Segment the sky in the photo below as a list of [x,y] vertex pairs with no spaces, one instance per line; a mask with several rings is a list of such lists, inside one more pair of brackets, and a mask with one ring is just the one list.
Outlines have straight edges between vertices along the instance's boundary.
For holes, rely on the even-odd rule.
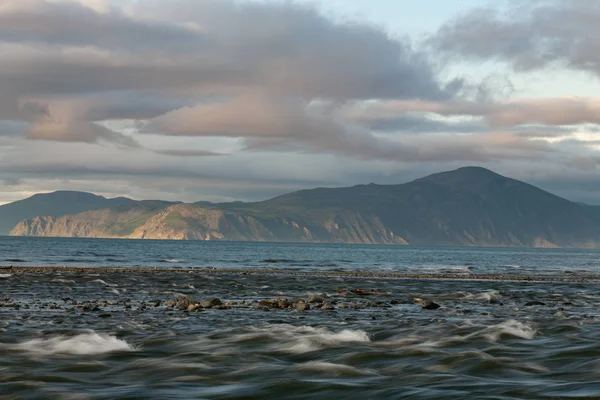
[[364,183],[397,184],[437,172],[474,164],[538,186],[574,201],[600,205],[600,23],[600,1],[590,0],[130,0],[2,0],[0,8],[0,204],[55,190],[83,190],[111,197],[192,201],[254,201],[305,188],[350,186]]

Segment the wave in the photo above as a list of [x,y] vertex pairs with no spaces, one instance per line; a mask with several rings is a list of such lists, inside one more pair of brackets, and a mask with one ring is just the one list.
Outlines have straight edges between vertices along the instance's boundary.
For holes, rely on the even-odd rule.
[[6,262],[20,263],[24,263],[25,261],[24,259],[16,258],[11,258],[3,260]]
[[96,279],[91,281],[93,283],[99,283],[106,286],[113,287],[117,287],[118,285],[116,284],[108,283],[105,281],[101,279]]
[[0,274],[0,279],[7,279],[11,277],[13,275],[11,274]]
[[34,339],[10,346],[9,347],[15,350],[23,351],[37,355],[46,356],[50,356],[58,354],[77,355],[95,355],[116,352],[130,352],[138,350],[135,347],[125,341],[106,334],[100,334],[92,332],[75,335],[70,337],[66,336],[60,336],[44,339]]
[[335,376],[368,376],[377,375],[377,372],[371,369],[363,369],[343,364],[339,364],[327,362],[315,361],[311,361],[302,363],[295,366],[295,369],[301,371],[312,371]]
[[464,299],[471,300],[481,300],[489,302],[493,302],[498,301],[501,297],[499,291],[495,290],[491,290],[485,292],[473,294],[468,294],[464,296]]
[[69,284],[73,284],[76,282],[73,280],[66,279],[60,278],[54,278],[56,279],[52,279],[52,282],[62,283]]
[[175,259],[162,259],[158,261],[162,263],[183,263],[184,261],[185,260]]
[[486,332],[485,337],[492,341],[498,341],[502,337],[508,336],[513,337],[530,340],[534,338],[537,332],[537,331],[529,325],[511,319],[496,325],[491,326],[486,329],[487,333]]
[[366,332],[361,330],[351,330],[347,329],[337,332],[333,332],[325,328],[317,328],[309,326],[301,326],[299,327],[285,324],[275,325],[271,324],[260,328],[252,328],[255,333],[261,335],[267,335],[271,340],[274,339],[278,342],[273,345],[273,350],[287,353],[300,354],[315,351],[327,347],[338,346],[345,343],[364,343],[372,341]]

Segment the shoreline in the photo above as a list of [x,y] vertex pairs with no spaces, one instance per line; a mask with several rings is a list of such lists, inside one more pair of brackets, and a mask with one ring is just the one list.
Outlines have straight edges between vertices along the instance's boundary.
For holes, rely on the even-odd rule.
[[560,283],[600,284],[600,274],[584,274],[566,273],[562,276],[557,274],[549,275],[514,274],[447,273],[405,273],[383,272],[353,271],[308,271],[267,268],[241,268],[224,269],[200,267],[184,269],[180,268],[133,268],[109,267],[60,266],[0,266],[0,273],[13,273],[18,275],[62,273],[95,274],[160,274],[164,273],[175,274],[222,275],[250,275],[267,276],[272,275],[306,277],[335,277],[416,280],[506,281],[541,283]]

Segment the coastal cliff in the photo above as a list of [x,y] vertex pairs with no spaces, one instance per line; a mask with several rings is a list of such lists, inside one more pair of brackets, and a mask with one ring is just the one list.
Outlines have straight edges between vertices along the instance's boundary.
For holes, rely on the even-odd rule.
[[554,248],[561,247],[600,248],[600,214],[598,208],[574,203],[522,182],[501,176],[483,168],[468,167],[453,171],[436,174],[401,185],[359,185],[354,187],[331,189],[323,188],[299,191],[257,203],[231,203],[215,204],[203,202],[192,204],[157,202],[137,202],[119,207],[60,216],[41,216],[20,221],[11,231],[12,236],[30,236],[198,240],[324,242],[379,244],[506,246]]

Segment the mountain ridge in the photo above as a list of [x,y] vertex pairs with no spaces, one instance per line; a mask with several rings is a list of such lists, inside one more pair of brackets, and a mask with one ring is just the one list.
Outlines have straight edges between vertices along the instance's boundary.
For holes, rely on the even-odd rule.
[[220,203],[198,202],[191,204],[164,202],[145,209],[135,202],[127,212],[92,210],[73,215],[36,217],[23,220],[11,231],[11,235],[84,237],[121,237],[145,239],[170,239],[317,242],[330,242],[382,244],[442,245],[600,248],[600,208],[574,203],[526,183],[506,177],[481,167],[464,167],[453,171],[440,172],[399,185],[358,185],[342,188],[320,188],[301,190],[254,203]]

